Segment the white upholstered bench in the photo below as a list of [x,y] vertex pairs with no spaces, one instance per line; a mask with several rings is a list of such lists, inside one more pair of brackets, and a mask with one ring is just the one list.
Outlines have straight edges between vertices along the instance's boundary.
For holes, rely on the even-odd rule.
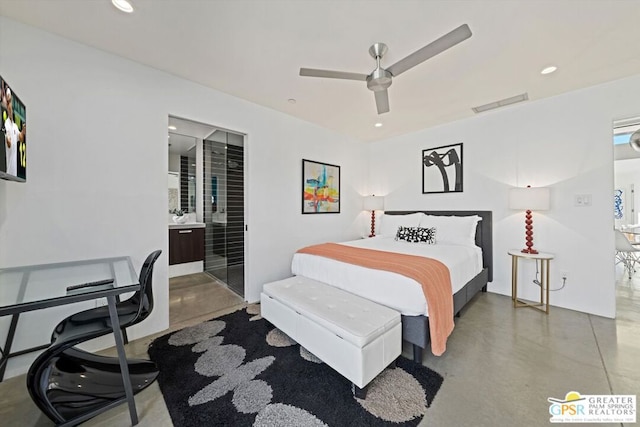
[[364,397],[366,385],[396,359],[401,354],[402,338],[401,317],[399,313],[391,309],[345,291],[301,276],[296,276],[279,281],[265,284],[261,296],[261,315],[274,325],[354,384],[354,393],[359,397]]

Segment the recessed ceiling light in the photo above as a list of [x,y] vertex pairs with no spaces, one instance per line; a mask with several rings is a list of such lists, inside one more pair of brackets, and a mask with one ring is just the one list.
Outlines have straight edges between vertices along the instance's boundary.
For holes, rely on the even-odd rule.
[[296,104],[297,101],[295,100],[297,99],[291,98],[289,100],[288,98],[288,103],[292,104]]
[[125,0],[112,0],[112,4],[117,8],[122,11],[126,13],[131,13],[134,11],[133,7],[129,1]]
[[168,128],[170,130],[177,130],[177,128],[175,126],[171,125],[169,125]]
[[379,122],[378,122],[374,124],[375,127],[379,127],[378,128],[383,126],[383,124]]
[[555,66],[549,66],[545,68],[541,71],[541,74],[546,75],[546,74],[550,74],[556,71],[557,69],[557,67]]

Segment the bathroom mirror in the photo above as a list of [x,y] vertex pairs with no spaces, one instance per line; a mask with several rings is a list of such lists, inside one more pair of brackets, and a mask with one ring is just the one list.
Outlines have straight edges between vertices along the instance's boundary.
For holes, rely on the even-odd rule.
[[179,173],[171,171],[168,174],[168,205],[169,213],[179,208]]
[[169,211],[179,209],[186,213],[196,213],[196,138],[169,132],[169,163],[168,167],[169,171]]

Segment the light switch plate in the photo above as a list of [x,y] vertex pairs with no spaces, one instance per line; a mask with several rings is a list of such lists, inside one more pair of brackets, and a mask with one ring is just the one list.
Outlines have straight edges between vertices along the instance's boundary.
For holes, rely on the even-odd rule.
[[581,207],[587,207],[592,205],[592,195],[590,194],[576,194],[574,197],[574,206]]

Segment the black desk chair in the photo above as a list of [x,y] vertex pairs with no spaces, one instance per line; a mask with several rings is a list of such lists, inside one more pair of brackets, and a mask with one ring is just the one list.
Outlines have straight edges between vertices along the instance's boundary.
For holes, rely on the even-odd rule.
[[[52,344],[32,363],[27,376],[27,387],[34,403],[56,424],[66,423],[73,419],[73,424],[82,422],[125,401],[126,399],[118,358],[95,355],[73,347],[95,338],[113,333],[108,307],[102,306],[77,313],[66,318],[57,325],[52,334]],[[138,323],[147,318],[153,309],[153,293],[152,284],[153,266],[162,251],[158,250],[149,255],[142,266],[139,277],[140,290],[127,300],[117,303],[116,307],[121,328],[123,329]],[[134,394],[144,389],[154,381],[158,373],[157,367],[152,361],[127,359]]]

